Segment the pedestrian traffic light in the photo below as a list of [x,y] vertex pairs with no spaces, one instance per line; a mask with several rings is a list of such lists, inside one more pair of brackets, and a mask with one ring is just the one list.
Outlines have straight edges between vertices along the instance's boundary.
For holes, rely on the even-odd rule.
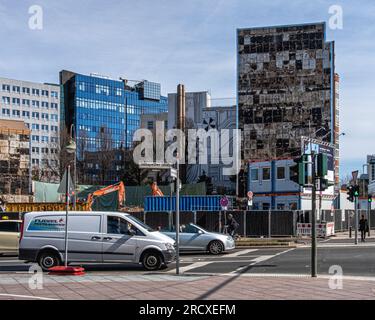
[[350,185],[347,189],[347,196],[348,194],[347,200],[351,201],[349,202],[354,202],[354,195],[353,186]]
[[328,159],[327,154],[326,154],[321,153],[317,154],[317,177],[323,178],[327,175],[328,171]]
[[368,195],[368,202],[371,203],[372,201],[372,195]]

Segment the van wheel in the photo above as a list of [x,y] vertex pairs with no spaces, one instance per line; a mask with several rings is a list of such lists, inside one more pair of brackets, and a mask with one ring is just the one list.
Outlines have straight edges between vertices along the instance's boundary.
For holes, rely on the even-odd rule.
[[49,268],[61,265],[61,263],[60,259],[56,253],[49,251],[45,251],[47,252],[43,252],[39,255],[38,262],[39,266],[41,267],[43,271],[49,271]]
[[160,253],[152,251],[148,252],[146,252],[143,256],[142,260],[142,264],[145,269],[149,271],[153,271],[157,270],[161,267],[162,261],[162,259]]
[[223,252],[223,245],[220,241],[216,240],[215,240],[209,243],[208,250],[211,254],[215,255],[219,254]]

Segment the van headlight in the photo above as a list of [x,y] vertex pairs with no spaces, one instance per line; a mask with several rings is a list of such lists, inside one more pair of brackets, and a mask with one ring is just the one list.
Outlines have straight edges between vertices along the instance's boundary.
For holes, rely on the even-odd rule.
[[167,250],[174,250],[174,248],[173,244],[169,243],[165,243],[165,246]]

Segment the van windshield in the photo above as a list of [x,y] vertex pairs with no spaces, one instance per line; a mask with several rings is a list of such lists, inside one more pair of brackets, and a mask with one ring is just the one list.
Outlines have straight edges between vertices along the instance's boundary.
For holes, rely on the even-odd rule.
[[127,219],[131,220],[141,226],[149,232],[152,232],[157,231],[155,230],[140,220],[133,216],[129,215],[127,215],[126,218],[129,218]]

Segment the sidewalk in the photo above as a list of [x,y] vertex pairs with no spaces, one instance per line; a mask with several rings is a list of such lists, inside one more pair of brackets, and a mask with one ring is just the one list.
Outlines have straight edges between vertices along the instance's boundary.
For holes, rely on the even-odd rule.
[[343,289],[329,289],[329,280],[327,276],[313,279],[307,276],[289,275],[276,275],[270,276],[245,274],[240,276],[236,275],[200,276],[181,276],[154,274],[140,275],[89,275],[73,277],[71,276],[63,277],[44,275],[43,289],[30,289],[28,283],[30,278],[28,274],[0,274],[0,299],[37,299],[41,300],[56,299],[80,300],[85,299],[120,299],[141,300],[145,299],[158,300],[192,300],[213,299],[218,300],[223,299],[236,300],[240,299],[251,300],[280,300],[291,299],[296,300],[307,299],[311,300],[320,299],[350,299],[375,300],[375,278],[363,278],[349,277],[343,279]]

